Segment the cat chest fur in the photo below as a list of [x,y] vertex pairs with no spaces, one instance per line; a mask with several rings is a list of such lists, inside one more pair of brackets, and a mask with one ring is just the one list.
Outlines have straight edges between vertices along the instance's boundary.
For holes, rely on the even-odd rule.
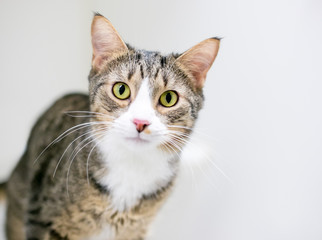
[[104,177],[100,179],[100,183],[109,189],[112,207],[116,210],[121,211],[128,210],[136,206],[141,199],[153,195],[155,195],[160,191],[168,186],[173,180],[175,173],[175,168],[168,166],[174,163],[166,159],[166,157],[156,150],[151,150],[140,154],[136,154],[132,152],[125,151],[116,154],[110,153],[106,153],[106,165],[108,173]]

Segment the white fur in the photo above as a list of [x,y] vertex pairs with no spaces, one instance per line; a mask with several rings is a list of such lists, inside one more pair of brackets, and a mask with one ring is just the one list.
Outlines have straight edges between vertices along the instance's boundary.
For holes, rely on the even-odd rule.
[[[145,79],[142,84],[138,93],[134,101],[130,106],[127,112],[114,121],[112,129],[109,130],[99,148],[106,160],[105,164],[108,172],[99,182],[108,187],[111,193],[111,199],[113,207],[119,211],[124,211],[134,206],[142,196],[153,193],[159,188],[165,186],[173,175],[174,171],[168,163],[172,156],[163,152],[157,148],[166,137],[167,129],[157,116],[152,106],[148,83],[148,79]],[[151,123],[148,127],[150,133],[143,132],[138,133],[133,122],[134,118],[148,121]]]

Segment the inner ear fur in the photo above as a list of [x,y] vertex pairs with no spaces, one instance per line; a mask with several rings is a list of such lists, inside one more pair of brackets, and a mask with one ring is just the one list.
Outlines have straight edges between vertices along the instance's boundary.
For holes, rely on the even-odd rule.
[[126,45],[109,20],[108,20],[103,16],[99,14],[96,14],[93,19],[91,28],[92,44],[93,49],[92,66],[94,70],[99,70],[103,67],[103,63],[108,60],[112,58],[115,54],[119,54],[128,51],[128,49]]
[[210,38],[203,41],[191,48],[185,52],[177,58],[176,62],[183,66],[189,73],[192,77],[193,85],[198,89],[202,88],[206,79],[206,76],[208,71],[212,65],[217,55],[219,48],[220,42],[220,38]]

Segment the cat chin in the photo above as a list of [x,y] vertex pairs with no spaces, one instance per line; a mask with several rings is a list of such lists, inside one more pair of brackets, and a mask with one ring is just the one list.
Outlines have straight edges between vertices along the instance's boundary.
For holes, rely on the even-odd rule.
[[130,143],[141,144],[148,144],[151,142],[148,140],[144,139],[140,137],[129,137],[125,138],[126,140],[127,141],[132,142]]
[[128,149],[129,151],[138,152],[146,150],[153,150],[157,149],[158,144],[156,142],[149,140],[144,139],[139,137],[128,137],[122,140],[121,139],[120,145],[122,145],[122,147]]
[[128,137],[113,137],[109,136],[105,138],[105,139],[100,145],[99,143],[100,149],[104,152],[109,150],[110,149],[114,151],[117,149],[124,153],[124,152],[133,153],[140,153],[144,154],[147,151],[152,151],[157,150],[159,145],[160,145],[159,141],[156,139],[147,139],[143,137],[138,136],[132,137],[126,136]]

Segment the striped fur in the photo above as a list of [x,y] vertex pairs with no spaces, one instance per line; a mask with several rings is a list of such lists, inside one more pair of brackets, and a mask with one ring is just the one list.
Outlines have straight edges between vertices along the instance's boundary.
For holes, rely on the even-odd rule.
[[[32,129],[26,150],[6,185],[8,202],[7,221],[7,240],[64,240],[87,240],[94,239],[117,240],[143,240],[149,225],[155,215],[169,194],[177,175],[180,152],[193,128],[204,100],[202,89],[205,76],[217,53],[219,41],[208,39],[182,54],[161,55],[160,53],[136,49],[124,43],[110,23],[102,16],[98,14],[94,17],[92,28],[93,52],[92,70],[89,75],[89,94],[70,94],[59,99],[41,116]],[[126,83],[132,92],[127,100],[117,99],[111,90],[116,82]],[[160,95],[168,90],[176,91],[179,101],[172,107],[163,107],[160,102]],[[131,120],[138,116],[151,122],[142,133],[137,133]],[[126,139],[135,133],[140,143]],[[53,140],[62,133],[61,138]]]

